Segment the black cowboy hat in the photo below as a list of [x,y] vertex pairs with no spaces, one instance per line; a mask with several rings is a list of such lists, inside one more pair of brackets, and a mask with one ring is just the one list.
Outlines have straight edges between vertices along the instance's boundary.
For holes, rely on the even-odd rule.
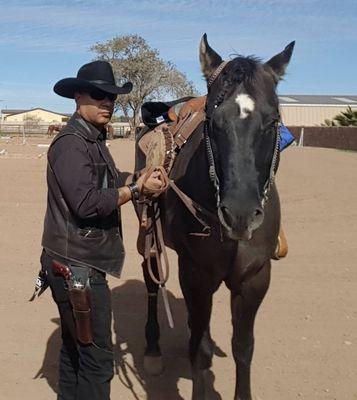
[[56,83],[53,90],[57,94],[63,97],[70,98],[74,98],[75,91],[82,89],[99,89],[102,91],[113,94],[126,94],[130,92],[133,86],[131,82],[127,82],[122,86],[117,86],[115,80],[112,68],[109,62],[105,61],[93,61],[93,62],[83,65],[78,71],[76,78],[66,78],[61,80]]

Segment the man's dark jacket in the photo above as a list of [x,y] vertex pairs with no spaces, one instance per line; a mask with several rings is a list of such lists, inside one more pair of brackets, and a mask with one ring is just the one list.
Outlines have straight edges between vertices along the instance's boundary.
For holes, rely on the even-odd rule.
[[117,187],[123,186],[124,174],[119,173],[105,143],[105,132],[101,132],[92,125],[84,120],[79,114],[75,113],[66,125],[54,139],[48,151],[48,162],[47,173],[48,195],[47,209],[45,217],[42,245],[47,253],[61,261],[95,268],[119,278],[124,260],[124,249],[122,239],[120,212],[117,207],[118,197]]

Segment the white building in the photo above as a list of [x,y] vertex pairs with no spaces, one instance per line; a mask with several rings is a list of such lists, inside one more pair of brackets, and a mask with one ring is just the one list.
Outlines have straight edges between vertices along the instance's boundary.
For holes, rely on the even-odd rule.
[[331,120],[333,118],[341,112],[346,110],[348,106],[357,111],[357,96],[351,95],[279,95],[280,108],[283,124],[290,126],[320,126],[327,119]]

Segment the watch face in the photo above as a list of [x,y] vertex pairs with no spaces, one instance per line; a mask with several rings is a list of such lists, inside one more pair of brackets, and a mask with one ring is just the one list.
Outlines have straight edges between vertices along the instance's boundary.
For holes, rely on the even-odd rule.
[[130,190],[132,195],[132,199],[134,200],[138,200],[140,196],[138,185],[135,183],[130,183],[128,186]]

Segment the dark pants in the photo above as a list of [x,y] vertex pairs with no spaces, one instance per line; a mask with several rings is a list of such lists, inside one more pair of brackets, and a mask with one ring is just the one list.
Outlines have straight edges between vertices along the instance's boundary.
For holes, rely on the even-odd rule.
[[41,258],[42,268],[46,270],[53,298],[58,307],[61,321],[62,335],[62,346],[60,351],[59,372],[59,389],[58,400],[110,400],[110,382],[113,377],[113,348],[111,338],[111,294],[104,274],[98,271],[90,274],[90,284],[92,291],[92,297],[91,316],[94,345],[80,345],[75,339],[75,328],[72,310],[63,278],[52,273],[52,260],[44,251]]

